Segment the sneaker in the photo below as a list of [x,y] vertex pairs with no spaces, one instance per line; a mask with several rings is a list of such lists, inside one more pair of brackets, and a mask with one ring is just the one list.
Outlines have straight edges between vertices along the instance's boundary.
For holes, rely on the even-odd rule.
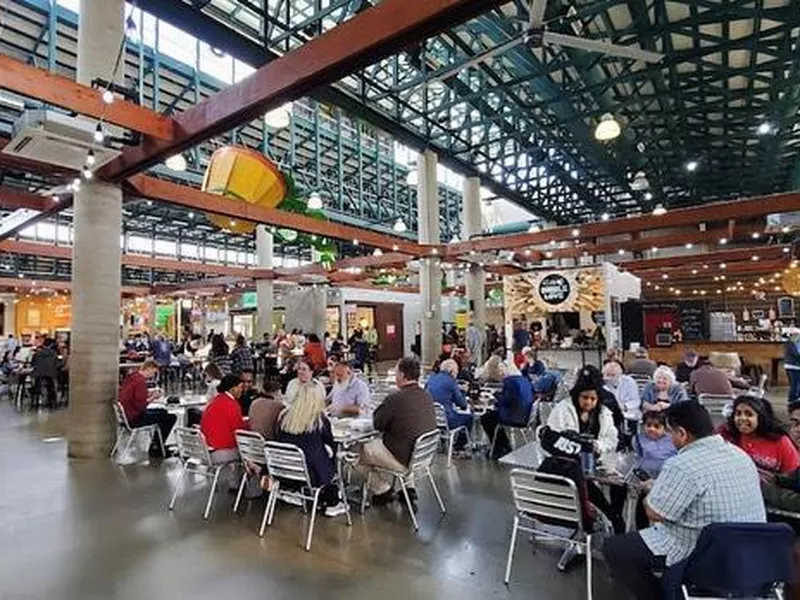
[[340,501],[338,504],[331,506],[325,507],[324,513],[326,517],[336,517],[342,515],[346,513],[346,508],[343,502]]
[[279,499],[288,504],[299,506],[303,506],[303,500],[300,494],[293,492],[279,492]]
[[370,502],[371,506],[376,507],[384,506],[390,503],[395,500],[395,494],[390,488],[387,492],[380,494],[373,495]]

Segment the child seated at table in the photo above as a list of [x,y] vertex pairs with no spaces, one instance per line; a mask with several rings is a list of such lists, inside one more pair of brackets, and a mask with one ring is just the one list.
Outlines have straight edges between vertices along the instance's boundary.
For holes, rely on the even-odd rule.
[[653,479],[657,477],[665,461],[678,453],[670,436],[666,431],[666,415],[662,412],[650,412],[644,413],[643,422],[643,430],[636,434],[633,441],[634,450],[640,459],[639,468]]

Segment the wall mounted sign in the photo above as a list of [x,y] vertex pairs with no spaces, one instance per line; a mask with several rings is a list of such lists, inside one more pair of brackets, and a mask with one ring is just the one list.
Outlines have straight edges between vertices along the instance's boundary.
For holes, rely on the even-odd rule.
[[571,290],[570,284],[567,278],[557,273],[553,273],[544,277],[540,280],[538,290],[540,298],[546,303],[552,305],[558,305],[563,303],[569,298]]

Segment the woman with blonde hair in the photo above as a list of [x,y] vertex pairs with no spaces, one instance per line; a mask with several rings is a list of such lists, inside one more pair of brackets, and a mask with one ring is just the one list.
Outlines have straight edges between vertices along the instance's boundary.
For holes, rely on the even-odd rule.
[[485,362],[483,366],[476,374],[477,378],[484,382],[493,382],[498,383],[502,382],[505,372],[503,362],[501,357],[495,354],[494,354]]
[[278,419],[277,441],[296,445],[304,452],[312,485],[322,488],[319,498],[319,505],[326,515],[331,517],[343,514],[346,509],[340,499],[339,489],[333,482],[336,473],[333,435],[330,421],[325,415],[325,390],[314,380],[298,384],[294,400],[290,406],[282,411]]

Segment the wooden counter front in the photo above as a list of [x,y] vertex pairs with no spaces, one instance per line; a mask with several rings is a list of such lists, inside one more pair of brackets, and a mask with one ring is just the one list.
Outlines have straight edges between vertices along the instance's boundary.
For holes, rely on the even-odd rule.
[[649,356],[653,361],[666,363],[674,368],[683,358],[684,350],[689,347],[694,348],[701,358],[707,357],[713,352],[735,352],[750,363],[758,364],[769,377],[770,385],[788,386],[785,370],[781,367],[784,353],[784,342],[696,342],[663,347],[656,347],[648,349]]

